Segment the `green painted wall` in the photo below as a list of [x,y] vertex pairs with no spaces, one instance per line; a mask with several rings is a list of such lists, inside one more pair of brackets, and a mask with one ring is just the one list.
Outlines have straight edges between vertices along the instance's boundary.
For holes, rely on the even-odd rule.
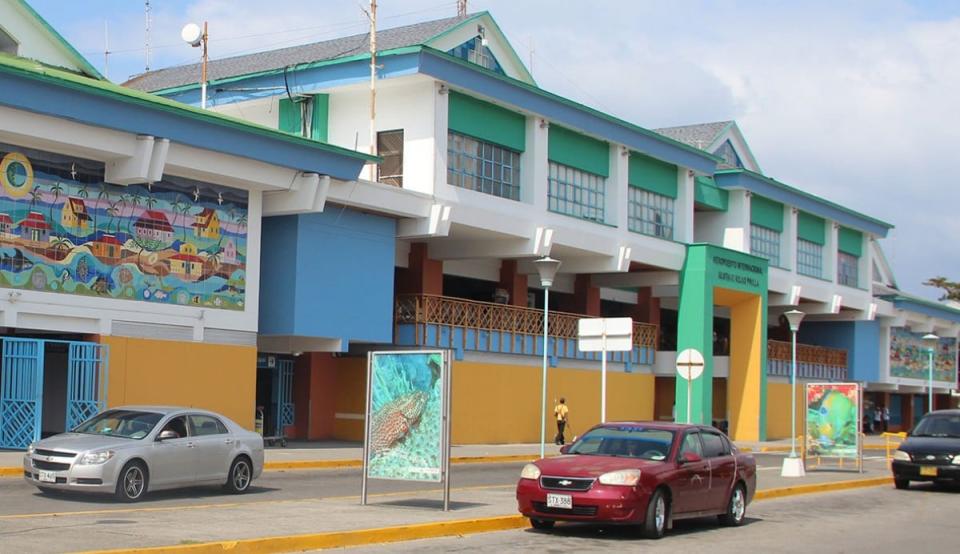
[[453,131],[485,141],[493,143],[521,152],[525,150],[525,117],[521,114],[500,107],[456,92],[451,91],[449,95],[448,112],[448,127]]
[[279,101],[279,115],[278,126],[279,130],[299,135],[302,133],[302,118],[300,104],[288,98],[281,98]]
[[710,208],[719,211],[727,211],[729,202],[729,194],[727,190],[717,187],[711,177],[696,177],[694,186],[695,192],[695,203],[701,206]]
[[821,245],[825,245],[825,221],[824,219],[806,212],[801,211],[798,213],[797,230],[797,234],[798,238]]
[[838,251],[858,257],[862,255],[863,236],[861,232],[845,227],[840,227],[838,234]]
[[559,126],[552,124],[549,129],[548,150],[548,157],[552,161],[605,177],[609,177],[609,146],[606,142],[594,139]]
[[750,199],[751,205],[751,223],[760,226],[779,232],[783,232],[783,223],[784,205],[760,196],[752,195]]
[[629,162],[628,183],[632,186],[673,198],[677,197],[678,168],[674,165],[663,162],[636,152],[631,152]]
[[[693,423],[712,424],[713,337],[714,289],[721,288],[758,295],[762,303],[761,341],[766,345],[767,284],[767,259],[712,245],[702,244],[687,245],[686,256],[680,279],[677,352],[693,347],[704,355],[705,363],[703,375],[692,383],[692,419]],[[687,381],[677,377],[675,405],[678,421],[685,420],[687,405]],[[761,379],[759,406],[759,427],[762,441],[766,427],[766,373],[764,369]],[[766,348],[762,352],[761,367],[766,368]]]
[[311,127],[311,139],[327,142],[328,138],[329,112],[329,94],[317,94],[313,96],[313,107]]

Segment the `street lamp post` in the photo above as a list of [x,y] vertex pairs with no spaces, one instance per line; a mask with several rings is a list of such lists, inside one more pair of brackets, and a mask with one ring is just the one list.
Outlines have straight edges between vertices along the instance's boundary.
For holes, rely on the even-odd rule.
[[548,321],[549,313],[549,291],[561,262],[548,256],[544,256],[534,262],[540,278],[541,284],[544,290],[543,342],[542,378],[540,444],[540,457],[544,458],[545,452],[546,415],[548,348],[549,325]]
[[933,383],[934,353],[939,341],[939,337],[936,335],[931,333],[921,337],[927,347],[928,353],[928,412],[933,411]]
[[784,460],[781,475],[789,477],[801,477],[805,475],[802,459],[797,456],[796,443],[796,403],[797,371],[797,333],[805,313],[798,310],[791,310],[784,313],[789,325],[791,333],[791,449],[789,457]]

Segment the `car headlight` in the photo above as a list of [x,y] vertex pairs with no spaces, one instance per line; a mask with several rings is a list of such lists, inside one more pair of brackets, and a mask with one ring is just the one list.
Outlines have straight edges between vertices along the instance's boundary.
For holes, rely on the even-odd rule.
[[537,465],[530,463],[532,464],[526,464],[523,468],[520,475],[521,479],[529,479],[533,480],[540,479],[541,471]]
[[34,454],[35,450],[35,443],[31,443],[28,447],[26,453],[27,456],[31,456]]
[[635,486],[639,481],[641,475],[641,471],[636,469],[626,469],[602,474],[599,478],[599,483],[606,485],[629,486]]
[[893,454],[893,459],[900,461],[911,461],[912,459],[909,453],[902,450],[896,449]]
[[960,465],[960,454],[957,454],[953,456],[952,460],[952,464],[955,465]]
[[93,452],[82,455],[79,461],[79,465],[97,465],[105,463],[114,456],[114,451],[110,450],[103,451]]

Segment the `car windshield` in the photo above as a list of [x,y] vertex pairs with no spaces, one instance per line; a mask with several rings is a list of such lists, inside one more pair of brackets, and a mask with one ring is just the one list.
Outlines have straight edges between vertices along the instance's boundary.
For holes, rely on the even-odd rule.
[[929,415],[923,418],[914,431],[912,436],[921,437],[943,437],[960,438],[960,414],[956,415],[953,414],[949,415]]
[[109,410],[98,415],[76,427],[73,432],[77,433],[99,435],[131,439],[141,439],[147,436],[162,418],[162,414],[157,413],[126,410]]
[[626,457],[658,461],[664,460],[669,454],[674,438],[674,432],[667,430],[641,427],[637,426],[620,426],[618,427],[602,427],[591,430],[574,443],[568,452],[573,454]]

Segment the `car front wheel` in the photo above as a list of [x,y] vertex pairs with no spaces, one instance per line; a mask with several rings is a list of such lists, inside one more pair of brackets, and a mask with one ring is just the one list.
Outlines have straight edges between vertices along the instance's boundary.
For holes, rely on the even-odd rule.
[[909,489],[910,484],[909,480],[905,479],[900,479],[894,478],[894,484],[896,489],[900,489],[902,490]]
[[241,494],[246,492],[251,484],[253,471],[250,461],[244,457],[237,457],[231,466],[225,488],[230,492],[236,494]]
[[669,504],[665,494],[662,489],[658,489],[652,495],[648,505],[644,522],[642,526],[642,533],[644,537],[652,539],[659,539],[664,535],[666,526]]
[[538,519],[531,518],[530,521],[532,528],[539,530],[548,530],[553,528],[555,524],[555,521],[550,521]]
[[127,502],[135,502],[140,500],[146,494],[148,483],[148,475],[145,466],[140,462],[130,462],[123,467],[120,473],[116,488],[115,495],[120,501]]

